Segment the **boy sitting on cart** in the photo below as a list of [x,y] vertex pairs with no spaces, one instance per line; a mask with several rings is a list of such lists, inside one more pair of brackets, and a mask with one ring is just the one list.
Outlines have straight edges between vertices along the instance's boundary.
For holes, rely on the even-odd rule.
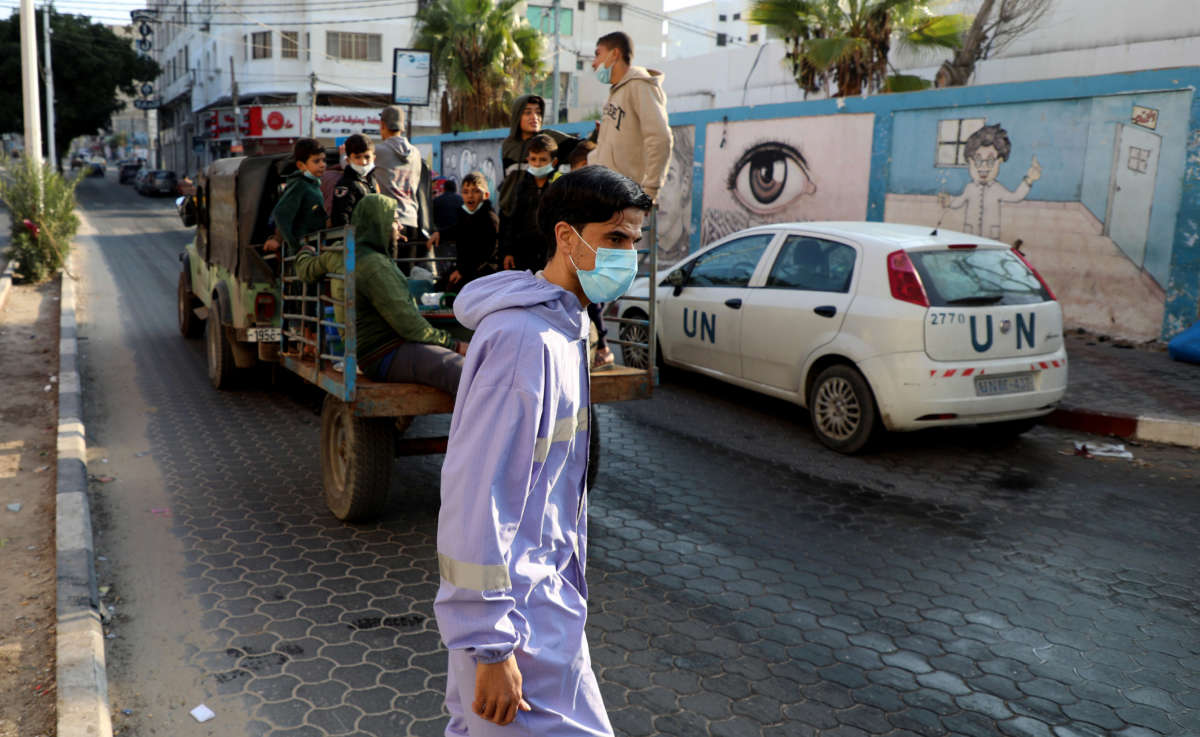
[[[410,294],[406,279],[388,253],[397,236],[396,201],[386,195],[368,194],[356,205],[351,220],[354,231],[355,254],[356,322],[358,364],[365,375],[376,381],[420,383],[436,387],[452,395],[456,393],[468,344],[455,339],[448,332],[433,327],[420,313]],[[327,251],[318,255],[310,245],[300,250],[295,263],[297,275],[306,281],[317,282],[328,273],[340,273],[343,268],[343,254],[339,251]]]

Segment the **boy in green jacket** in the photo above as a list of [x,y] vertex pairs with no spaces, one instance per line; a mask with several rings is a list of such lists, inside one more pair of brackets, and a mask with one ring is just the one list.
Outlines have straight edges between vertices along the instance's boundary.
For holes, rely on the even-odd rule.
[[[283,238],[289,253],[297,253],[300,239],[309,234],[329,227],[327,213],[324,207],[324,200],[320,187],[320,181],[326,167],[325,152],[319,142],[311,138],[301,138],[294,143],[293,152],[297,170],[286,178],[286,186],[273,211],[276,228]],[[265,247],[266,251],[275,251],[279,246],[273,239],[269,239]]]
[[[420,313],[408,289],[407,280],[387,253],[397,235],[396,200],[384,195],[370,193],[355,206],[351,221],[355,238],[355,267],[357,351],[359,366],[366,375],[376,381],[421,383],[437,387],[452,395],[456,393],[468,344],[458,341],[445,331],[434,328]],[[316,282],[328,273],[342,272],[344,255],[339,251],[328,251],[318,256],[310,245],[299,251],[296,261],[297,274],[306,281]],[[334,299],[340,299],[341,280],[333,280]]]

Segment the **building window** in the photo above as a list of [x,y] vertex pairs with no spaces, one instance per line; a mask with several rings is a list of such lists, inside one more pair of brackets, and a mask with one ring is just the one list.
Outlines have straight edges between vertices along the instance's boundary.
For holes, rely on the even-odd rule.
[[969,118],[967,119],[947,119],[939,121],[936,160],[935,165],[939,167],[967,167],[967,162],[965,150],[967,139],[986,124],[986,118]]
[[750,43],[754,43],[757,42],[759,38],[758,34],[751,34],[749,38]]
[[741,19],[741,14],[739,13],[734,13],[732,17],[734,21],[737,21]]
[[327,55],[334,58],[341,59],[363,61],[381,61],[381,34],[374,34],[334,31],[327,31]]
[[305,61],[311,60],[311,47],[310,32],[305,31],[304,43]]
[[281,31],[281,58],[290,59],[299,59],[299,31]]
[[723,47],[727,45],[728,38],[726,33],[717,33],[716,38],[716,45],[719,47]]
[[266,59],[272,57],[271,41],[272,31],[263,31],[251,33],[251,59]]
[[619,4],[601,3],[599,6],[599,20],[604,21],[609,21],[620,22],[622,19],[622,9]]
[[[527,17],[531,26],[550,36],[554,33],[553,7],[529,5],[526,11]],[[571,8],[559,8],[558,30],[561,35],[573,35],[573,18],[574,12]]]
[[577,4],[577,9],[582,12],[586,10],[586,4],[585,0],[580,0]]
[[243,42],[242,46],[243,50],[243,61],[248,60],[249,56],[249,36],[244,34],[243,37]]
[[719,14],[718,17],[718,21],[720,22],[724,22],[728,19],[726,14]]
[[576,70],[581,72],[584,68],[584,62],[582,58],[577,58],[576,63]]

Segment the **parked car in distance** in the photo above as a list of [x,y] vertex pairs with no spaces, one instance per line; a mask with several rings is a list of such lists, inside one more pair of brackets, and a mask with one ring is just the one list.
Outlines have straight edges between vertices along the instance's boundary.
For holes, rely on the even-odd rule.
[[[659,273],[655,298],[658,314],[658,360],[807,407],[818,440],[839,452],[852,453],[863,449],[881,430],[904,431],[937,426],[977,424],[1008,435],[1022,433],[1055,408],[1068,386],[1061,307],[1037,271],[1009,245],[977,236],[926,227],[874,222],[773,224],[733,233]],[[624,299],[614,309],[622,318],[645,319],[644,301]],[[645,342],[645,327],[634,322],[621,322],[622,339]],[[628,296],[648,298],[650,285],[644,277],[633,284]],[[651,357],[643,351],[627,351],[626,364],[644,366]]]
[[99,161],[93,161],[86,164],[86,174],[90,177],[104,177],[106,172],[104,163]]
[[137,186],[139,193],[146,195],[171,195],[178,194],[178,181],[175,173],[167,170],[149,170],[139,181]]
[[120,165],[118,178],[120,184],[134,183],[141,168],[137,163],[124,163]]

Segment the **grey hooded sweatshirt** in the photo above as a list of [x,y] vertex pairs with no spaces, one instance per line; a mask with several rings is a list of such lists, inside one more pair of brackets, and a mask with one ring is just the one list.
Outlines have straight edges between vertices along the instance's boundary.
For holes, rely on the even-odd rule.
[[397,204],[398,221],[402,226],[417,227],[419,213],[417,197],[421,176],[421,159],[419,151],[403,135],[394,135],[375,146],[376,166],[373,171],[379,192],[396,200]]

